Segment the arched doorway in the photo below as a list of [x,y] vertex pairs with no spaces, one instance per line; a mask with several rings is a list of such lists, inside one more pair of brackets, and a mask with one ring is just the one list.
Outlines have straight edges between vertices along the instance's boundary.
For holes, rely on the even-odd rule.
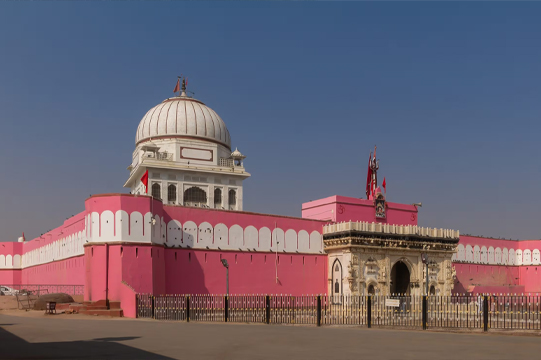
[[367,289],[368,295],[375,295],[376,293],[376,292],[375,288],[373,284],[370,284]]
[[405,294],[409,295],[410,273],[408,268],[406,264],[402,261],[398,261],[393,267],[391,271],[391,294]]
[[431,285],[430,287],[429,294],[432,295],[436,295],[436,291],[434,285]]

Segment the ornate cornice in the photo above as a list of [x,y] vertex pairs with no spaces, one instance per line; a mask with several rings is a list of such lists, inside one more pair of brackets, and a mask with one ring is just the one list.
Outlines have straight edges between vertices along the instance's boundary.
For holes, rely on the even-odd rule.
[[323,235],[323,241],[325,250],[330,250],[352,248],[386,249],[386,250],[395,249],[399,249],[407,251],[444,252],[455,253],[458,240],[451,239],[427,238],[411,236],[395,235],[387,234],[375,235],[371,233],[366,233],[350,231]]

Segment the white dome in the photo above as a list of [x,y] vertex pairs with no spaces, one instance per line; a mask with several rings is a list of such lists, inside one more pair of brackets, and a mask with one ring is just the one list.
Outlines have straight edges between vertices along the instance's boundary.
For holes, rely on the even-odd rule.
[[150,109],[142,119],[138,127],[136,135],[136,145],[147,140],[163,138],[197,138],[219,143],[231,149],[231,141],[230,136],[225,124],[215,111],[208,107],[200,101],[186,96],[168,98],[160,104]]

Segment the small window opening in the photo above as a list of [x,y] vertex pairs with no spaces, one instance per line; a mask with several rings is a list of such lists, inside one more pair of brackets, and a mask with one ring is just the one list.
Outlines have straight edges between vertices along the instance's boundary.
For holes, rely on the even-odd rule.
[[202,189],[194,186],[195,187],[191,187],[185,191],[184,192],[184,205],[189,206],[196,206],[200,207],[207,204],[207,196],[206,192]]
[[176,185],[172,184],[171,183],[168,187],[168,202],[171,203],[176,203],[177,193]]
[[222,205],[222,190],[219,188],[215,188],[214,193],[214,208],[220,208]]
[[156,183],[155,182],[152,186],[152,197],[156,198],[157,199],[161,199],[161,188],[160,184]]
[[229,196],[228,203],[230,207],[235,207],[237,202],[236,195],[236,190],[232,189],[230,189],[228,193],[228,198]]

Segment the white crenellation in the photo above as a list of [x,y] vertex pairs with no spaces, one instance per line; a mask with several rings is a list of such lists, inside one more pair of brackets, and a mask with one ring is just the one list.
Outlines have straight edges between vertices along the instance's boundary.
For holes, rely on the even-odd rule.
[[[73,257],[84,255],[84,244],[106,242],[111,243],[124,241],[163,244],[169,247],[187,247],[199,249],[210,249],[252,251],[276,251],[290,253],[304,253],[319,254],[323,253],[323,245],[321,232],[315,231],[309,233],[305,230],[296,231],[292,229],[285,230],[278,227],[271,230],[267,227],[257,228],[251,225],[244,228],[236,224],[228,228],[225,224],[220,223],[213,226],[207,222],[199,224],[189,220],[182,223],[173,219],[166,224],[164,219],[156,215],[153,217],[151,213],[142,214],[138,212],[127,213],[120,210],[115,213],[106,210],[101,214],[94,212],[85,217],[85,229],[75,233],[66,235],[62,238],[53,242],[27,252],[23,255],[0,255],[0,269],[13,268],[24,268],[62,260]],[[392,227],[388,227],[386,231],[391,231]]]
[[[84,250],[83,246],[88,240],[86,236],[88,232],[86,228],[83,230],[66,236],[53,242],[27,252],[22,255],[14,255],[12,259],[10,254],[8,255],[4,264],[5,268],[20,269],[67,259],[73,257],[84,255]],[[2,260],[0,256],[0,268],[2,268]],[[8,266],[8,256],[10,266]],[[84,224],[88,224],[86,220]]]

